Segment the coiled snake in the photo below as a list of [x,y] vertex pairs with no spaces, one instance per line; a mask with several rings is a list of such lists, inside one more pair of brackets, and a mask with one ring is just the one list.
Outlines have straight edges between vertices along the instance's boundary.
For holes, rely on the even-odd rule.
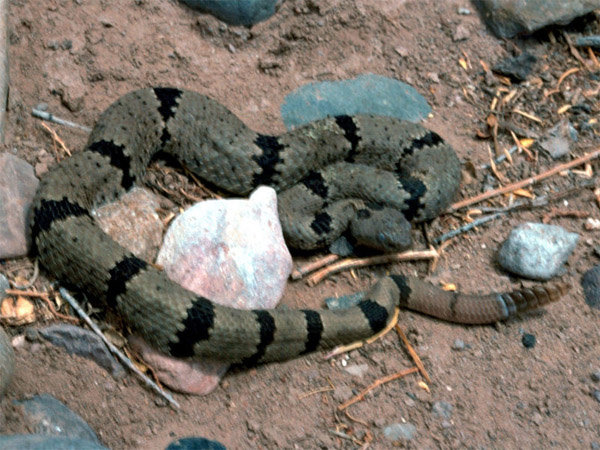
[[418,125],[387,117],[367,116],[340,116],[319,120],[276,137],[252,131],[222,105],[198,93],[172,88],[150,88],[132,92],[119,99],[102,114],[92,132],[85,150],[61,162],[43,177],[33,205],[31,224],[32,241],[42,264],[54,276],[85,291],[92,300],[117,310],[128,326],[162,352],[180,357],[203,356],[251,365],[262,362],[292,358],[313,351],[365,338],[383,329],[398,305],[448,320],[463,323],[490,323],[558,299],[568,288],[561,284],[517,291],[508,294],[466,295],[443,291],[418,279],[394,275],[379,280],[357,306],[342,312],[307,310],[238,310],[220,306],[177,285],[157,269],[123,249],[96,226],[90,216],[90,209],[121,194],[141,178],[150,159],[158,150],[176,156],[206,181],[243,196],[259,185],[270,185],[279,191],[279,210],[286,241],[293,247],[308,249],[326,246],[347,229],[359,243],[382,249],[397,249],[408,245],[409,221],[429,220],[446,208],[458,190],[461,166],[453,150],[436,134]]

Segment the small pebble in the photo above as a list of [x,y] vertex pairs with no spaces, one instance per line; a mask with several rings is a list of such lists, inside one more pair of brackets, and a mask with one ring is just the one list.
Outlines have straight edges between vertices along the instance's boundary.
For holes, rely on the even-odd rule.
[[471,14],[471,10],[469,8],[463,7],[459,7],[457,11],[459,15],[469,15]]
[[47,111],[48,109],[48,104],[44,102],[40,102],[42,103],[38,103],[35,108],[36,109],[40,111]]
[[389,426],[384,429],[384,434],[386,438],[392,441],[406,441],[411,440],[414,436],[416,432],[416,426],[410,423],[396,423]]
[[600,402],[600,390],[595,390],[593,394],[594,398],[599,402]]
[[465,344],[462,340],[457,338],[453,343],[451,348],[454,350],[459,351],[461,351],[465,349]]
[[449,403],[444,401],[438,401],[433,404],[432,409],[433,412],[440,417],[444,418],[445,419],[450,419],[452,415],[453,407],[454,406]]
[[525,333],[522,337],[522,343],[524,347],[528,348],[532,348],[534,347],[536,343],[536,339],[534,335],[533,334]]
[[595,370],[591,375],[591,379],[595,382],[600,382],[600,370]]

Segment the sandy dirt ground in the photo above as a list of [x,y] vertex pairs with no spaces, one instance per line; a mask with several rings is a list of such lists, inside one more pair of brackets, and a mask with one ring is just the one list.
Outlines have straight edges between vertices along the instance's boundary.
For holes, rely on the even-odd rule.
[[[166,0],[114,1],[14,0],[10,1],[10,95],[4,151],[12,152],[32,163],[40,174],[57,159],[52,138],[29,111],[41,102],[55,115],[89,126],[110,103],[132,89],[155,85],[171,85],[200,91],[221,102],[257,131],[274,134],[285,130],[278,110],[286,94],[306,83],[376,73],[409,82],[427,98],[434,110],[425,124],[447,139],[462,159],[477,167],[488,160],[491,141],[477,136],[487,133],[486,122],[494,96],[501,99],[514,90],[502,119],[539,135],[565,117],[581,132],[570,153],[573,158],[598,145],[598,135],[584,125],[598,110],[598,67],[588,70],[570,52],[561,30],[544,31],[527,40],[503,41],[492,36],[476,14],[458,15],[458,7],[472,7],[465,1],[287,0],[275,17],[250,29],[231,27]],[[93,363],[42,343],[27,343],[18,349],[15,379],[1,404],[0,429],[3,433],[26,432],[11,400],[49,392],[83,417],[110,449],[162,448],[176,438],[193,435],[217,439],[230,448],[390,448],[383,431],[389,424],[407,422],[416,425],[416,434],[407,448],[593,448],[600,443],[600,404],[592,394],[600,388],[589,375],[600,368],[599,312],[586,306],[580,285],[581,275],[597,263],[597,231],[584,230],[586,218],[557,215],[550,222],[582,235],[561,279],[573,283],[573,290],[560,302],[540,311],[498,326],[468,327],[448,324],[412,312],[402,312],[400,323],[433,379],[427,393],[416,374],[381,386],[343,412],[337,406],[376,380],[413,365],[394,332],[376,343],[328,361],[320,354],[228,374],[214,393],[202,398],[174,394],[183,407],[175,412],[131,376],[117,381]],[[497,250],[513,226],[526,221],[539,221],[552,210],[587,212],[591,218],[600,218],[592,187],[578,188],[586,179],[582,174],[570,173],[554,177],[529,190],[536,195],[555,195],[576,188],[573,195],[540,208],[526,208],[452,240],[432,275],[427,262],[393,264],[334,275],[312,288],[303,281],[289,283],[282,303],[292,308],[321,307],[323,298],[362,290],[386,273],[399,272],[451,283],[466,292],[507,290],[532,283],[507,275],[495,262]],[[539,57],[528,83],[509,86],[483,69],[526,49]],[[534,148],[531,156],[516,154],[512,163],[497,166],[504,182],[516,181],[560,164]],[[498,185],[489,171],[479,170],[462,184],[461,199],[478,194],[486,184]],[[69,149],[82,149],[87,133],[51,124]],[[428,229],[433,237],[464,223],[464,212],[439,218]],[[10,277],[29,275],[32,263],[26,258],[0,266]],[[441,401],[454,406],[449,419],[438,416],[433,405]],[[515,143],[503,127],[498,134],[499,148],[509,148]],[[564,78],[556,94],[543,95],[556,87],[561,74],[574,66],[583,69]],[[536,335],[537,345],[529,350],[520,342],[524,332]],[[346,367],[365,364],[368,368],[362,378],[348,373]],[[501,195],[484,206],[503,206],[512,200]],[[48,289],[51,282],[42,273],[35,288]],[[562,105],[579,102],[589,108],[574,107],[560,114]],[[456,338],[467,344],[463,351],[451,349]],[[25,327],[8,329],[13,336],[24,333]],[[322,255],[296,257],[297,264]],[[588,52],[580,51],[582,60],[591,61]],[[538,120],[509,111],[522,110]],[[424,246],[421,234],[414,234],[420,247]]]

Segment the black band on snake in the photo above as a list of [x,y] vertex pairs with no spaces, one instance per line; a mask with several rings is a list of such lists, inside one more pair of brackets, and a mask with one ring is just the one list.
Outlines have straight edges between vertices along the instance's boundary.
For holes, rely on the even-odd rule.
[[245,195],[260,185],[270,185],[278,191],[279,213],[286,242],[293,248],[314,249],[326,246],[347,231],[361,244],[384,250],[397,250],[409,245],[410,222],[430,220],[447,207],[458,190],[461,168],[456,154],[437,134],[420,126],[392,118],[368,115],[340,116],[319,120],[275,137],[254,132],[218,102],[194,92],[170,88],[136,90],[120,98],[101,115],[84,150],[58,164],[43,177],[34,202],[31,223],[32,243],[44,267],[57,278],[86,292],[91,300],[117,310],[128,326],[160,351],[178,357],[207,357],[249,365],[288,358],[366,338],[383,329],[397,307],[409,308],[449,321],[471,324],[488,323],[509,318],[515,314],[559,299],[569,287],[562,284],[520,290],[508,294],[468,295],[444,291],[418,279],[394,275],[379,280],[357,306],[339,313],[325,310],[238,310],[218,305],[183,288],[168,279],[165,274],[118,245],[93,222],[89,211],[98,204],[113,200],[141,179],[152,156],[161,151],[177,157],[205,180],[234,194]]

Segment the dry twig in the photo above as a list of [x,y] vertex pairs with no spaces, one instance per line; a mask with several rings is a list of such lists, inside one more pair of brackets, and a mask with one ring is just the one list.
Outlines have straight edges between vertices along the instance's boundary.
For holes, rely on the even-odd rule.
[[406,369],[391,375],[378,379],[373,383],[363,390],[358,394],[342,404],[336,408],[340,411],[344,410],[353,404],[363,399],[366,394],[372,390],[383,384],[387,383],[394,380],[402,378],[410,374],[418,372],[420,370],[416,367],[411,367],[413,368]]
[[567,163],[560,164],[547,171],[532,177],[489,191],[483,193],[479,195],[454,203],[449,207],[448,212],[453,212],[468,206],[475,204],[492,197],[514,191],[521,188],[532,185],[542,180],[561,172],[577,166],[600,156],[600,147],[591,152],[583,155]]
[[430,385],[432,383],[431,379],[422,362],[420,358],[416,352],[411,345],[407,338],[407,337],[399,325],[396,324],[395,327],[397,333],[403,342],[415,364],[418,368],[421,374]]
[[298,280],[302,278],[309,273],[321,268],[338,260],[341,258],[339,255],[331,254],[324,257],[314,261],[306,264],[292,271],[291,276],[292,280]]
[[62,287],[58,289],[63,297],[83,319],[102,340],[109,349],[118,359],[141,379],[144,383],[161,396],[166,399],[169,404],[178,410],[180,406],[178,403],[170,394],[166,392],[144,374],[133,364],[131,360],[115,347],[103,334],[99,328],[83,310],[79,305],[75,299],[71,296],[67,290]]
[[340,271],[358,267],[363,267],[371,265],[383,264],[400,261],[413,260],[436,258],[440,255],[434,250],[423,250],[419,251],[408,251],[363,258],[348,258],[335,263],[316,272],[307,279],[309,285],[313,286],[317,284],[329,275]]

